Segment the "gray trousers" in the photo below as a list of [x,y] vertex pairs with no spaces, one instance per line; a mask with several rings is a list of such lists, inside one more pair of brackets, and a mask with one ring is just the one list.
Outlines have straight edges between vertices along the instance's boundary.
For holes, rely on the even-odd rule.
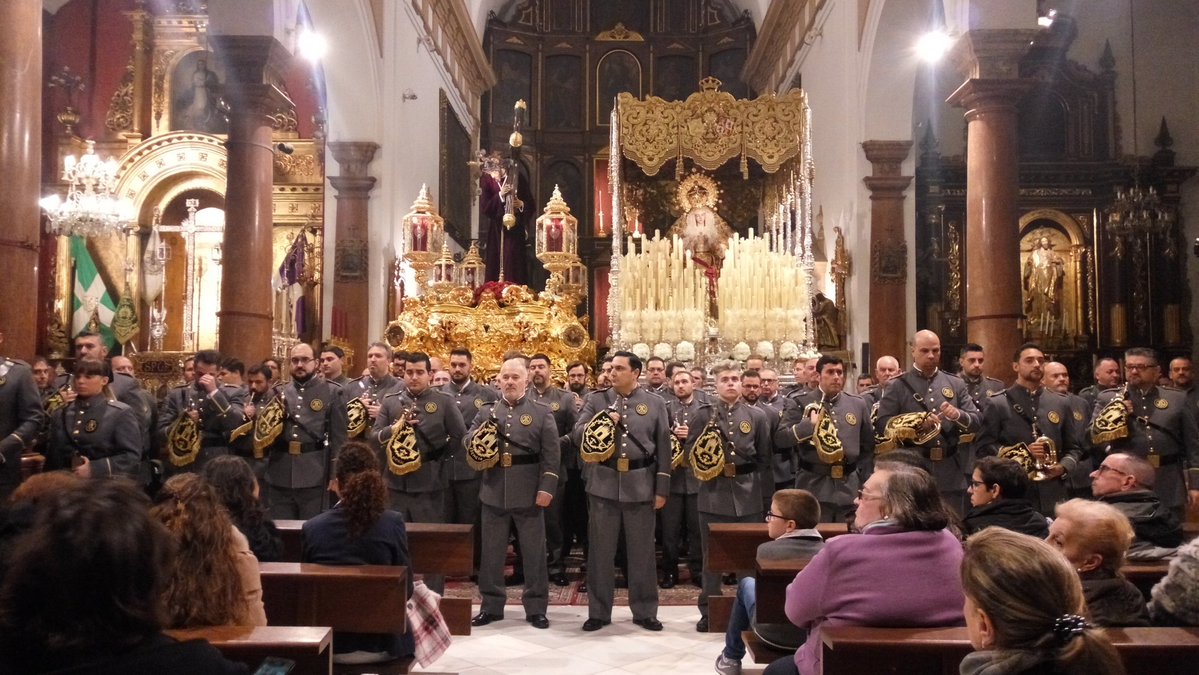
[[473,533],[474,545],[473,568],[477,575],[479,567],[482,547],[480,517],[480,508],[481,504],[479,495],[481,483],[481,478],[466,480],[451,480],[446,501],[446,522],[457,524],[468,524],[474,527]]
[[[544,510],[546,546],[548,554],[548,569],[553,572],[565,572],[565,562],[563,554],[564,521],[566,502],[565,496],[566,471],[562,470],[555,493],[556,497],[548,508]],[[521,548],[523,556],[526,552],[522,543]]]
[[542,508],[535,506],[509,510],[481,504],[481,512],[483,548],[479,571],[478,584],[482,599],[481,610],[490,614],[503,615],[506,596],[504,577],[504,566],[510,528],[515,525],[519,545],[523,553],[523,566],[525,582],[521,600],[527,616],[546,613],[548,601],[548,575],[545,550],[545,527]]
[[693,577],[699,576],[703,568],[703,552],[701,546],[700,524],[697,503],[698,494],[671,494],[661,512],[663,554],[662,567],[667,574],[677,575],[682,549],[682,541],[685,534],[687,542],[687,565]]
[[[719,515],[700,511],[699,515],[701,543],[705,559],[708,550],[709,524],[714,523],[763,523],[764,513],[760,512],[739,516]],[[722,595],[721,572],[709,571],[706,565],[702,577],[702,589],[697,603],[702,616],[706,617],[708,610],[708,600],[710,595]],[[755,570],[747,570],[751,573]]]
[[634,619],[656,618],[658,603],[654,540],[655,524],[655,512],[652,502],[624,502],[588,495],[589,513],[587,576],[589,608],[589,618],[610,622],[615,592],[615,560],[619,535],[623,524],[628,564],[629,605]]
[[[389,488],[388,492],[391,509],[401,514],[405,522],[434,523],[446,523],[446,490],[444,489],[429,492],[413,493],[400,492]],[[424,574],[423,578],[427,587],[440,595],[444,595],[445,576],[438,574]]]
[[321,513],[325,506],[324,502],[327,491],[323,486],[304,488],[283,488],[268,484],[267,493],[270,505],[270,513],[273,520],[306,520],[315,517]]

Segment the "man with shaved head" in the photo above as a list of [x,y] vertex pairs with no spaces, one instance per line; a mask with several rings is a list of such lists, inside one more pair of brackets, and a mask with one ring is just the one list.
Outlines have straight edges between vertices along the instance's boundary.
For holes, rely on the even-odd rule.
[[1153,490],[1157,471],[1148,461],[1137,456],[1123,453],[1114,453],[1107,456],[1091,475],[1094,495],[1097,500],[1112,505],[1128,517],[1133,526],[1136,537],[1132,551],[1151,547],[1170,548],[1179,546],[1183,540],[1183,532],[1180,523],[1173,510],[1164,505]]
[[[1043,367],[1045,389],[1066,396],[1072,419],[1085,425],[1090,417],[1090,409],[1086,400],[1070,391],[1071,383],[1068,368],[1060,362],[1048,361]],[[1083,444],[1083,453],[1077,464],[1067,470],[1066,481],[1069,498],[1091,498],[1091,487],[1090,474],[1096,465],[1090,454],[1090,439],[1084,433]]]
[[894,379],[884,392],[877,411],[876,433],[881,436],[893,434],[898,430],[887,428],[892,419],[910,413],[918,414],[905,420],[918,420],[899,432],[906,432],[895,437],[895,446],[913,449],[932,462],[934,477],[947,503],[960,514],[964,508],[967,473],[971,470],[972,458],[958,452],[960,443],[969,443],[980,428],[981,417],[961,378],[940,370],[941,346],[939,337],[930,330],[921,330],[914,335],[912,345],[912,368]]

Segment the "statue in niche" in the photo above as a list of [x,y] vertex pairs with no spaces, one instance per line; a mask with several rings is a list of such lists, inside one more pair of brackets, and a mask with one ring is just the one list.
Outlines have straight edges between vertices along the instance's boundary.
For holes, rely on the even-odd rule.
[[728,223],[717,213],[716,208],[719,198],[719,190],[715,181],[710,177],[700,173],[693,173],[681,181],[676,192],[676,199],[683,213],[674,223],[667,234],[680,236],[685,248],[690,250],[693,258],[711,270],[719,269],[723,261],[729,239],[734,233]]
[[[209,61],[204,52],[194,52],[195,56],[189,54],[178,66],[172,80],[174,94],[173,99],[171,125],[173,130],[186,130],[210,133],[227,133],[227,124],[221,102],[221,82],[218,74],[208,67]],[[194,59],[194,67],[189,71],[188,66]]]
[[840,336],[844,333],[841,314],[834,301],[828,298],[821,292],[817,292],[813,300],[812,314],[815,326],[818,349],[835,351],[845,349]]
[[1065,261],[1054,249],[1054,245],[1048,236],[1041,235],[1036,241],[1036,245],[1028,255],[1023,268],[1022,277],[1024,293],[1024,310],[1030,335],[1041,337],[1053,337],[1065,335],[1062,308],[1062,293],[1065,274]]

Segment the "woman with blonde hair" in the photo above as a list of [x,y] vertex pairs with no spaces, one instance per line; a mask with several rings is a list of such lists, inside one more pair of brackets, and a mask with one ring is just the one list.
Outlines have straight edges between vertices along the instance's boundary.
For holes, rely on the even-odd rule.
[[1102,631],[1091,625],[1084,617],[1086,605],[1078,575],[1065,556],[1042,540],[999,528],[987,528],[967,540],[966,551],[961,567],[961,581],[965,597],[963,610],[971,643],[976,650],[962,661],[959,672],[963,675],[1122,675],[1125,671],[1119,656]]
[[1121,511],[1106,503],[1080,499],[1074,499],[1057,505],[1056,518],[1049,528],[1048,542],[1062,553],[1078,572],[1091,621],[1097,626],[1112,627],[1149,626],[1149,621],[1144,598],[1140,590],[1121,574],[1120,570],[1135,534],[1129,520]]
[[220,625],[266,625],[258,563],[245,537],[234,525],[213,488],[198,474],[185,473],[171,477],[162,487],[150,512],[152,517],[162,523],[175,539],[178,552],[171,565],[165,590],[165,601],[169,628],[184,628]]

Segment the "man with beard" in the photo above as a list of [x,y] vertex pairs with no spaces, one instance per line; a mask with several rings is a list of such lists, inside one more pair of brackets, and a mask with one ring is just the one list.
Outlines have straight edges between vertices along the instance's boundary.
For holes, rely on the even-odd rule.
[[1065,365],[1059,362],[1049,361],[1043,367],[1044,375],[1043,380],[1046,388],[1066,397],[1073,421],[1084,426],[1083,435],[1080,439],[1082,453],[1076,465],[1068,470],[1065,478],[1068,498],[1092,498],[1090,474],[1095,464],[1092,458],[1090,439],[1084,427],[1089,422],[1091,411],[1086,400],[1070,391],[1071,384],[1069,371]]
[[983,349],[980,345],[973,343],[967,343],[962,349],[959,358],[960,376],[966,385],[967,391],[978,409],[982,411],[988,395],[1005,390],[1004,383],[998,379],[983,375],[983,369],[985,361],[985,354]]
[[590,371],[584,363],[577,361],[569,364],[566,369],[567,379],[567,388],[575,397],[575,402],[576,410],[581,409],[584,400],[591,391],[587,386],[587,377]]
[[[165,467],[168,473],[201,471],[206,463],[215,457],[229,454],[230,434],[244,422],[243,407],[246,393],[238,387],[222,384],[218,378],[222,357],[216,350],[201,350],[194,355],[195,380],[192,384],[173,388],[167,395],[160,408],[157,428],[160,439],[164,440],[169,465]],[[171,437],[178,421],[185,416],[198,423],[200,452],[194,456],[183,454],[185,448],[172,446]]]
[[[574,395],[552,385],[549,357],[544,354],[536,354],[529,361],[528,369],[529,377],[528,397],[534,401],[548,406],[553,415],[560,439],[561,460],[562,464],[555,472],[560,478],[555,494],[561,494],[564,490],[567,476],[572,467],[578,469],[578,460],[570,436],[577,419],[577,410],[574,404]],[[569,546],[564,535],[563,522],[563,507],[565,500],[559,499],[545,511],[545,530],[549,560],[549,579],[559,586],[570,585],[565,573],[565,557],[569,552]]]
[[[268,375],[270,367],[260,364],[249,368],[247,372],[247,392],[243,407],[243,413],[245,421],[236,434],[237,438],[231,442],[231,447],[236,454],[248,462],[259,480],[263,480],[266,464],[265,459],[256,459],[253,444],[253,426],[259,411],[275,398],[275,392],[270,388]],[[268,497],[263,493],[261,500],[265,505]]]
[[367,368],[364,375],[351,381],[344,390],[347,406],[352,405],[355,398],[365,408],[366,414],[365,428],[356,435],[353,430],[348,430],[350,439],[365,433],[374,423],[378,416],[381,402],[386,395],[403,390],[404,384],[391,374],[389,367],[392,359],[392,349],[383,342],[375,342],[370,345],[367,351]]
[[655,356],[649,358],[646,362],[646,390],[652,393],[668,398],[671,394],[670,387],[667,383],[666,365],[664,360]]
[[[453,456],[448,460],[449,486],[447,494],[447,521],[451,523],[475,525],[475,557],[474,566],[477,573],[482,549],[481,531],[479,526],[480,506],[479,495],[481,475],[467,463],[464,446],[453,446]],[[495,391],[476,382],[472,379],[473,357],[469,349],[457,348],[451,351],[449,359],[449,373],[450,381],[439,389],[453,398],[465,426],[469,428],[483,408],[499,398]]]
[[1062,478],[1077,466],[1082,454],[1082,439],[1085,427],[1076,421],[1066,397],[1043,387],[1045,356],[1037,344],[1025,343],[1013,356],[1013,368],[1017,380],[1009,389],[992,393],[983,409],[983,428],[977,440],[979,456],[995,456],[1003,448],[1023,443],[1039,465],[1045,480],[1034,480],[1027,497],[1042,515],[1049,516],[1054,513],[1055,504],[1066,499],[1066,486]]
[[1192,361],[1189,357],[1181,356],[1171,360],[1169,364],[1169,378],[1173,387],[1177,388],[1185,394],[1190,408],[1193,413],[1199,414],[1199,389],[1193,385]]

